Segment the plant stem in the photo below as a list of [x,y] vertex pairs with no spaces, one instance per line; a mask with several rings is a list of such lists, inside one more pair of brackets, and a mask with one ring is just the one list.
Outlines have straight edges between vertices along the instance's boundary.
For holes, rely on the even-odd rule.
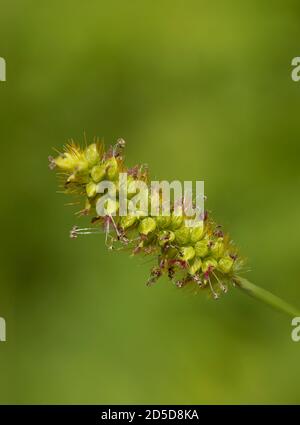
[[250,282],[246,279],[239,276],[234,277],[234,281],[238,288],[239,288],[254,298],[259,300],[280,311],[292,317],[300,317],[300,311],[296,308],[287,303],[280,298],[274,295],[268,291],[262,288],[257,286]]

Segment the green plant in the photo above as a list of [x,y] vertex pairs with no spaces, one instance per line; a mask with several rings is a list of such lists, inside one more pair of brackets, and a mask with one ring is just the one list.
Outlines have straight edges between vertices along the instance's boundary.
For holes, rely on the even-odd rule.
[[[136,214],[119,215],[119,195],[122,189],[120,173],[127,173],[128,177],[126,183],[127,203],[133,202],[133,194],[129,189],[134,182],[141,181],[149,185],[148,168],[144,165],[137,165],[131,168],[126,168],[123,157],[124,139],[119,139],[117,144],[105,151],[103,144],[97,141],[83,148],[71,141],[56,158],[49,157],[51,169],[56,169],[64,192],[78,196],[83,207],[78,214],[92,216],[92,227],[80,229],[76,226],[71,230],[71,237],[75,238],[81,234],[95,233],[103,227],[106,235],[106,243],[109,249],[129,248],[133,255],[141,254],[156,256],[157,264],[151,271],[147,284],[152,285],[164,274],[180,288],[191,285],[200,290],[208,291],[216,299],[231,286],[237,287],[252,296],[292,316],[300,315],[297,310],[269,292],[251,283],[240,275],[243,271],[245,261],[230,238],[206,212],[201,226],[187,227],[184,215],[176,215],[174,203],[171,208],[171,214],[167,216],[161,214],[157,216],[150,213],[146,216],[141,212]],[[97,185],[104,180],[113,183],[116,194],[115,200],[107,197],[105,193],[98,193]],[[107,212],[104,216],[97,213],[97,204],[102,200]],[[153,200],[148,193],[150,205]]]

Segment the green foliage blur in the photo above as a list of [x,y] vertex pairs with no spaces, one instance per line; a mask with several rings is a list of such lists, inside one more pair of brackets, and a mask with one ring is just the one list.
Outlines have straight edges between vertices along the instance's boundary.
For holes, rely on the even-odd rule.
[[153,177],[157,179],[204,180],[208,209],[232,236],[248,260],[249,271],[246,277],[300,307],[300,227],[298,221],[300,213],[300,134],[299,130],[300,84],[291,80],[291,59],[300,55],[299,4],[293,1],[212,2],[188,0],[136,1],[4,1],[0,5],[0,55],[7,61],[7,82],[0,82],[1,211],[0,315],[7,321],[7,342],[0,344],[0,403],[300,403],[300,344],[292,341],[290,319],[249,298],[236,288],[217,301],[176,288],[165,279],[149,289],[145,285],[152,262],[147,258],[129,257],[128,253],[107,252],[102,234],[69,240],[69,230],[75,224],[84,225],[89,222],[74,215],[76,208],[64,204],[73,201],[58,193],[55,175],[48,168],[47,157],[71,138],[81,142],[99,135],[108,145],[121,136],[127,141],[126,155],[128,164],[148,163]]

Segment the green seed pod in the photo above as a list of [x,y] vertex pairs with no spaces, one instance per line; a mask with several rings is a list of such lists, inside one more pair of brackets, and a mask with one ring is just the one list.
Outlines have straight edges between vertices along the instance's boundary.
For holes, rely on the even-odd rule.
[[216,268],[218,265],[217,261],[214,258],[210,257],[203,261],[202,266],[202,270],[205,274],[210,268]]
[[158,241],[160,246],[163,246],[170,242],[174,241],[175,237],[174,233],[171,231],[163,230],[165,231],[160,231],[158,235]]
[[211,253],[214,257],[218,259],[219,258],[224,254],[225,249],[224,245],[223,240],[222,238],[218,238],[218,239],[211,248]]
[[127,229],[133,225],[137,221],[137,217],[135,216],[128,215],[126,216],[122,216],[120,220],[120,224],[121,226],[124,230]]
[[195,251],[193,247],[189,246],[190,247],[182,247],[179,251],[179,255],[180,259],[185,260],[183,261],[188,261],[194,258],[195,254]]
[[106,167],[103,163],[102,165],[96,165],[92,168],[91,172],[91,176],[94,182],[98,183],[99,182],[105,177],[106,171]]
[[190,238],[192,243],[195,243],[201,239],[203,235],[203,226],[196,226],[192,228],[190,234]]
[[227,256],[225,257],[224,257],[219,260],[218,267],[219,270],[224,273],[229,273],[231,270],[234,262],[232,258],[228,256]]
[[88,162],[90,166],[95,165],[100,159],[99,153],[98,152],[97,145],[98,144],[94,143],[90,145],[85,149],[85,157]]
[[140,222],[139,229],[139,233],[146,235],[147,235],[155,230],[156,226],[156,223],[154,219],[150,217],[147,217]]
[[191,267],[189,269],[189,274],[193,275],[198,272],[199,268],[200,269],[202,265],[202,260],[200,258],[196,258],[193,263]]
[[197,241],[194,247],[195,248],[196,256],[200,257],[204,257],[208,254],[209,248],[208,250],[207,241],[205,241],[207,240]]
[[178,254],[178,250],[177,249],[173,247],[169,247],[166,253],[166,257],[169,259],[174,259],[176,258]]
[[86,186],[86,192],[88,197],[91,198],[95,196],[97,192],[97,186],[94,182],[90,181]]
[[170,226],[172,230],[175,230],[182,226],[183,221],[183,217],[182,215],[178,216],[176,216],[172,214],[171,218],[171,222]]
[[117,161],[115,157],[112,157],[106,161],[105,164],[107,168],[107,176],[109,180],[114,180],[118,175],[118,165]]
[[170,224],[171,220],[171,217],[169,216],[160,216],[162,215],[155,217],[157,225],[159,228],[163,229],[167,228]]
[[187,227],[182,227],[179,229],[174,231],[175,235],[175,239],[177,244],[181,246],[187,244],[190,240],[190,229]]

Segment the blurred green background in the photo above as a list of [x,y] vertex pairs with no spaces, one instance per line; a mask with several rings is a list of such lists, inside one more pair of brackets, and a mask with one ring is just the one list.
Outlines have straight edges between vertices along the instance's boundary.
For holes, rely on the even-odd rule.
[[215,2],[199,1],[53,1],[49,2],[1,0],[0,10],[0,55],[7,60],[7,82],[0,82],[1,200],[1,222],[0,315],[7,321],[7,343],[0,343],[0,403],[300,403],[300,343],[291,342],[291,320],[233,289],[218,302],[178,290],[165,279],[150,289],[145,286],[151,264],[140,258],[129,258],[127,253],[112,253],[105,250],[102,235],[88,236],[74,241],[69,239],[69,228],[85,221],[74,216],[74,209],[63,205],[70,200],[57,193],[56,177],[48,168],[47,157],[71,137],[81,142],[85,131],[89,140],[98,135],[108,144],[122,136],[127,142],[127,164],[148,163],[153,177],[159,179],[204,180],[208,200],[206,206],[231,234],[249,260],[249,279],[300,306],[300,247],[299,140],[300,83],[291,81],[291,59],[300,55],[299,3],[292,1]]

